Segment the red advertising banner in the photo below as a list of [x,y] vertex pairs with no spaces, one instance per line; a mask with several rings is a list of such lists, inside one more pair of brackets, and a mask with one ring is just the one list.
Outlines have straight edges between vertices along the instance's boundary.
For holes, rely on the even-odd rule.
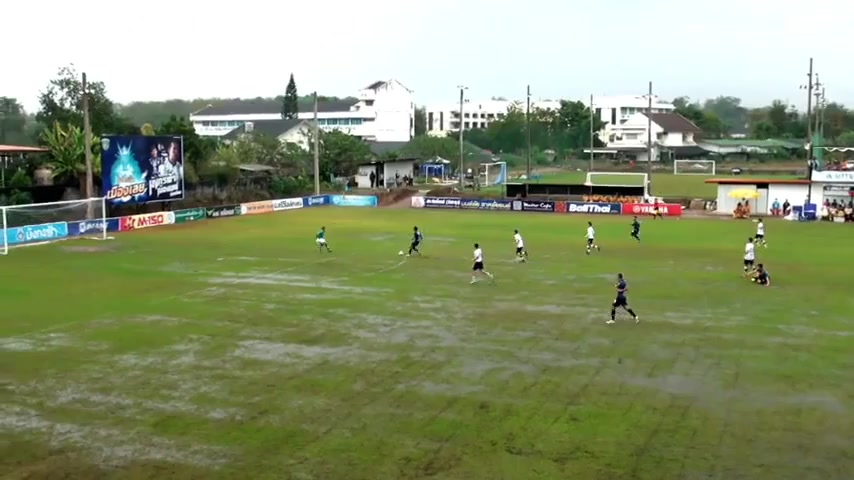
[[158,212],[156,213],[144,214],[132,216],[121,217],[119,220],[119,231],[127,231],[153,227],[175,223],[175,217],[174,212]]
[[621,204],[621,215],[649,215],[653,214],[655,208],[658,207],[660,214],[667,216],[682,216],[682,206],[679,204],[669,204],[661,203],[657,204],[641,203],[636,203],[632,204]]

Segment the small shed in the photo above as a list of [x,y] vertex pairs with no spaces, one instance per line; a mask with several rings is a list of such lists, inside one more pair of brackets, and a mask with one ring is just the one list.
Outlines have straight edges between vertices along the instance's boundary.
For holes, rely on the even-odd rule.
[[828,170],[813,170],[811,174],[812,185],[811,186],[811,202],[820,205],[826,200],[846,203],[854,200],[854,171]]
[[[705,183],[717,184],[717,206],[716,213],[731,214],[735,209],[737,204],[742,199],[730,197],[732,192],[743,190],[755,191],[757,196],[751,203],[753,213],[761,215],[770,215],[772,203],[776,200],[782,204],[787,199],[791,205],[805,205],[810,192],[810,180],[799,179],[723,178],[705,179]],[[814,197],[811,203],[816,203]]]

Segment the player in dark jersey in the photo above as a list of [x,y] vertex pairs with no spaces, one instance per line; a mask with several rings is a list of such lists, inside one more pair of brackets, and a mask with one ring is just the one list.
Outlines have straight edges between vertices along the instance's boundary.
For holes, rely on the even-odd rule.
[[611,324],[615,323],[616,311],[618,307],[622,308],[632,316],[636,323],[639,323],[639,318],[631,308],[629,307],[626,295],[628,288],[622,273],[618,273],[618,281],[616,285],[616,298],[612,304],[610,321],[609,319],[606,323]]
[[423,238],[422,235],[417,226],[413,226],[413,235],[409,249],[409,252],[407,256],[411,256],[414,253],[420,256],[420,252],[418,248]]
[[771,281],[769,272],[765,269],[763,264],[761,263],[757,265],[752,281],[759,285],[770,287],[771,285]]
[[631,225],[632,229],[631,233],[631,237],[635,239],[639,242],[641,241],[639,236],[640,228],[640,224],[638,220],[637,216],[635,216]]

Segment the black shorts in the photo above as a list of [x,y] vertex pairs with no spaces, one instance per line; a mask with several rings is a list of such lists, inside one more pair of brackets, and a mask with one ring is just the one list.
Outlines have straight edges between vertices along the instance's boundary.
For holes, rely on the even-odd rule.
[[764,239],[764,234],[758,234],[754,236],[756,240],[760,240]]
[[632,230],[631,235],[632,236],[639,236],[639,230]]
[[473,264],[472,271],[483,271],[484,269],[484,267],[483,262],[476,262]]
[[628,305],[627,298],[623,296],[618,296],[611,305],[615,308],[620,307],[627,307]]
[[516,253],[517,255],[521,255],[524,251],[524,247],[516,247]]
[[744,266],[747,267],[753,267],[755,261],[753,260],[744,259]]
[[414,248],[413,249],[418,247],[420,243],[420,241],[412,241],[411,244],[410,248]]
[[592,246],[594,243],[594,239],[592,238],[588,238],[587,240],[587,244],[588,246]]

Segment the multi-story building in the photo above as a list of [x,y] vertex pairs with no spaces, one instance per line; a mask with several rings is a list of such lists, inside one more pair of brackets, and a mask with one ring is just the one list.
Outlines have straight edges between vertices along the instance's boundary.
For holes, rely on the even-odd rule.
[[[452,132],[459,131],[462,122],[463,129],[486,128],[492,122],[503,118],[510,108],[519,108],[524,110],[527,106],[525,102],[505,100],[492,100],[482,101],[466,100],[463,104],[463,112],[460,116],[460,102],[430,105],[426,109],[426,130],[429,135],[438,136],[444,136]],[[559,109],[559,101],[532,101],[531,107],[542,109]]]
[[[410,140],[414,134],[415,105],[412,91],[398,81],[392,80],[374,82],[358,92],[355,101],[318,102],[318,127],[324,130],[339,130],[370,141],[385,142],[405,142]],[[202,136],[223,136],[238,128],[243,128],[247,121],[257,126],[260,122],[281,120],[281,109],[279,105],[244,102],[237,108],[225,106],[210,105],[189,116],[197,133]],[[311,120],[314,115],[313,110],[299,112],[298,119]]]
[[608,130],[608,136],[601,139],[607,146],[603,148],[594,150],[595,153],[610,154],[627,159],[644,162],[649,158],[648,140],[651,135],[653,161],[658,161],[664,158],[676,159],[694,157],[708,153],[698,145],[695,136],[703,133],[695,124],[678,114],[674,113],[658,113],[650,114],[642,113],[635,113],[631,115],[621,123],[611,126]]

